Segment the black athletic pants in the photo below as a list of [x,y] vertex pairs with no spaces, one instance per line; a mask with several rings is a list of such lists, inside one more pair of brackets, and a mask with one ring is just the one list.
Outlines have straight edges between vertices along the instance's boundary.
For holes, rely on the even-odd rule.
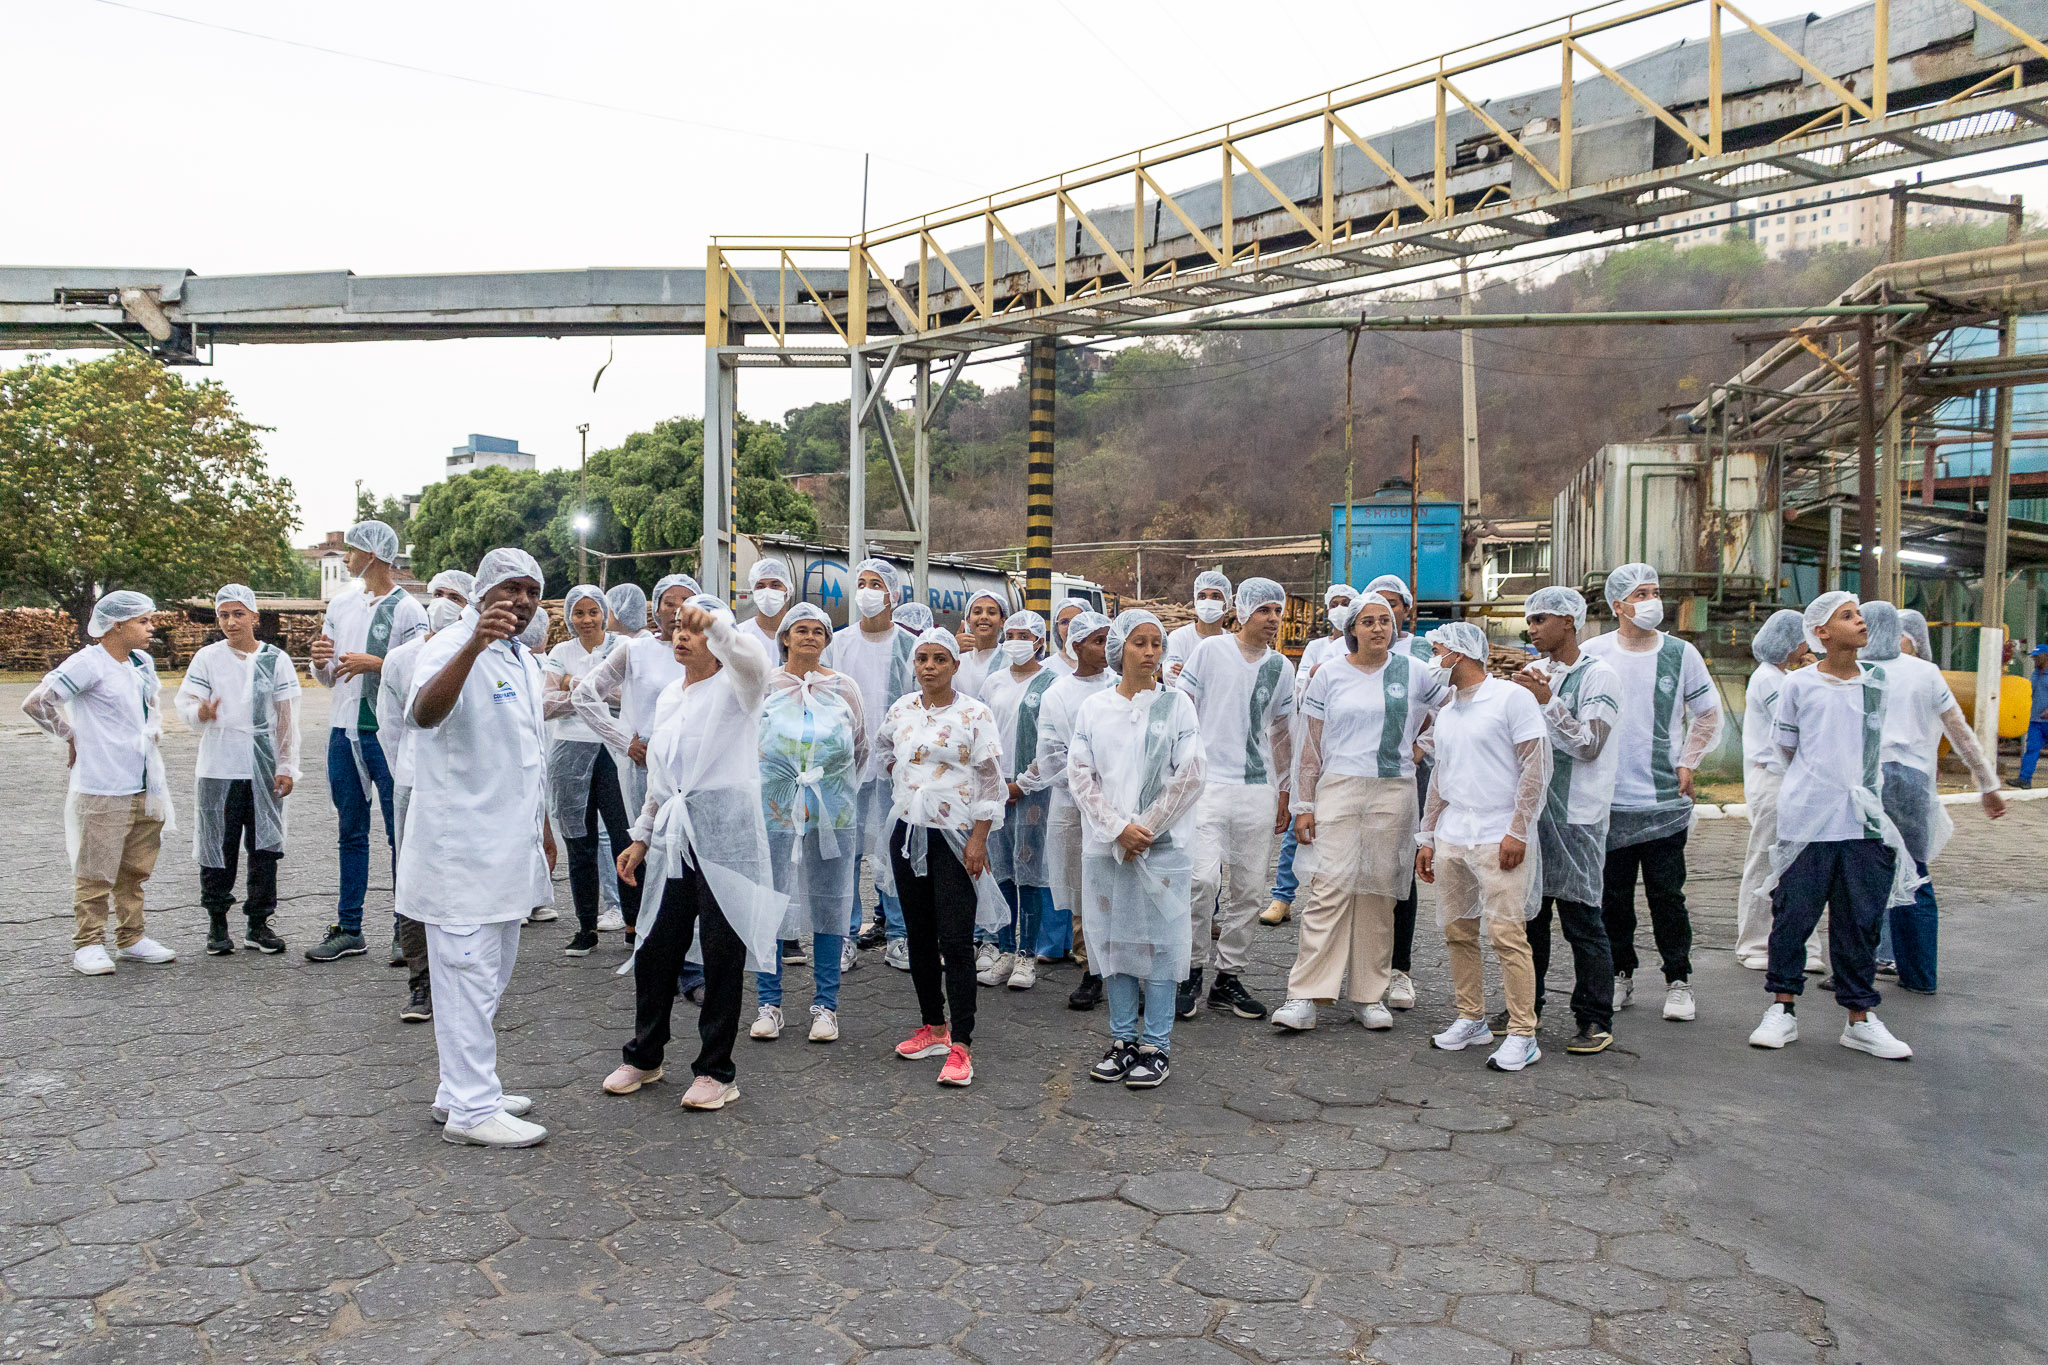
[[1535,1003],[1539,1019],[1542,1013],[1552,940],[1552,922],[1554,909],[1573,957],[1575,981],[1569,1002],[1577,1022],[1600,1031],[1612,1030],[1614,965],[1600,908],[1558,898],[1545,898],[1541,911],[1527,926],[1536,983]]
[[636,1034],[622,1049],[624,1062],[647,1071],[661,1066],[669,1039],[678,978],[694,932],[702,937],[705,993],[698,1020],[700,1050],[692,1065],[693,1074],[730,1084],[736,1076],[732,1053],[737,1034],[742,1000],[746,951],[696,867],[685,867],[679,877],[668,881],[654,925],[640,941],[635,959]]
[[[1396,902],[1394,909],[1394,935],[1391,965],[1393,970],[1406,974],[1411,973],[1411,955],[1417,915],[1417,900],[1419,886],[1411,880],[1411,888],[1407,896]],[[1433,765],[1426,761],[1417,764],[1415,778],[1417,786],[1418,811],[1427,809],[1427,793]]]
[[244,779],[231,782],[227,790],[221,851],[222,868],[201,867],[202,905],[209,913],[224,913],[233,907],[240,852],[246,847],[249,857],[248,883],[244,909],[251,924],[268,918],[277,908],[277,869],[282,853],[258,849],[252,782]]
[[1602,912],[1616,974],[1629,975],[1637,970],[1635,889],[1639,871],[1666,982],[1689,981],[1692,934],[1685,898],[1687,830],[1672,835],[1606,851]]
[[[631,842],[629,831],[630,821],[621,793],[615,764],[608,751],[600,747],[592,770],[584,815],[585,836],[565,838],[568,857],[568,876],[580,930],[595,932],[601,896],[601,870],[599,866],[600,822],[609,836],[614,854],[623,852]],[[641,886],[619,881],[619,897],[622,914],[628,926],[636,926],[641,902]]]
[[899,820],[891,831],[889,847],[905,924],[911,976],[918,996],[922,1023],[935,1027],[946,1025],[951,1008],[951,1040],[963,1046],[971,1045],[978,991],[973,938],[977,896],[971,879],[939,830],[927,830],[927,876],[916,876],[901,849],[908,827]]

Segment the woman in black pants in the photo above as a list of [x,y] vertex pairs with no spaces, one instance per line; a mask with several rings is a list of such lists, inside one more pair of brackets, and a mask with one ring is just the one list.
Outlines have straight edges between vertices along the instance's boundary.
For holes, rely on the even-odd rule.
[[[571,588],[564,600],[564,616],[572,636],[546,654],[544,713],[549,722],[548,774],[550,814],[555,832],[565,837],[569,877],[579,927],[564,951],[573,958],[588,955],[598,944],[600,822],[615,849],[627,846],[629,822],[615,764],[602,741],[575,712],[570,698],[576,684],[623,642],[606,630],[607,603],[600,590],[587,584]],[[621,882],[620,903],[628,927],[637,921],[641,888]]]
[[983,703],[952,688],[959,661],[956,636],[934,628],[919,637],[911,660],[920,691],[899,699],[889,708],[877,743],[892,785],[888,865],[904,915],[911,974],[918,994],[922,1025],[895,1050],[905,1059],[945,1056],[938,1082],[951,1086],[968,1086],[973,1080],[971,1045],[978,985],[973,939],[977,923],[992,930],[1008,923],[1008,907],[988,870],[986,843],[991,823],[1001,819],[1008,790],[1000,768],[1000,740],[994,713]]

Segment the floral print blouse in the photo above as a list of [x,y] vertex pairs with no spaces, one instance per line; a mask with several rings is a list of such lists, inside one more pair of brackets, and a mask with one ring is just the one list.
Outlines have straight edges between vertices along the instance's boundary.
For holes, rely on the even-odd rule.
[[876,743],[892,788],[892,819],[936,829],[966,831],[979,821],[1002,822],[1008,789],[1001,772],[1001,744],[995,715],[985,703],[956,690],[949,705],[929,708],[921,692],[902,697],[889,708]]

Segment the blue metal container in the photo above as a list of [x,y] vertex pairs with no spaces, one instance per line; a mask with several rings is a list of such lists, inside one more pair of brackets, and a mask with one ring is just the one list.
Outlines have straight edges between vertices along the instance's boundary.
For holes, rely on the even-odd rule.
[[[1350,505],[1351,555],[1347,572],[1338,573],[1344,566],[1347,508],[1342,504],[1331,504],[1331,553],[1333,577],[1362,589],[1373,578],[1390,572],[1407,581],[1411,571],[1411,508],[1407,490],[1395,488]],[[1421,602],[1454,602],[1460,599],[1462,506],[1454,501],[1423,500],[1413,516],[1421,528],[1414,572],[1419,581],[1411,585]]]

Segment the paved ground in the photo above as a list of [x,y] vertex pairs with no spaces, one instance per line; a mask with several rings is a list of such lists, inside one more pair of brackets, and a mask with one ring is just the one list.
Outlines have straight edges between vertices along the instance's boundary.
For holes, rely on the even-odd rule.
[[[914,1022],[909,981],[870,956],[848,982],[838,1045],[741,1044],[741,1103],[719,1116],[683,1114],[674,1084],[625,1100],[598,1093],[631,1019],[618,950],[564,960],[564,924],[533,929],[500,1021],[504,1072],[555,1133],[543,1149],[501,1154],[441,1144],[427,1114],[434,1074],[431,1032],[397,1022],[402,977],[373,958],[315,969],[298,955],[330,919],[332,818],[318,773],[302,789],[281,917],[290,955],[207,960],[188,847],[168,848],[151,893],[152,931],[186,954],[179,965],[84,981],[67,971],[69,920],[57,761],[18,721],[19,686],[0,687],[0,802],[12,836],[0,883],[9,952],[0,962],[0,1361],[566,1363],[608,1357],[765,1362],[1407,1362],[2020,1361],[2047,1359],[2043,1067],[2023,1028],[2041,1017],[2041,851],[2048,811],[2030,805],[1993,834],[1970,814],[1948,859],[1944,994],[1888,1001],[1883,1013],[1921,1052],[1910,1065],[1882,1064],[1835,1047],[1833,1002],[1814,1000],[1802,1044],[1768,1057],[1740,1044],[1762,1004],[1760,981],[1717,951],[1701,955],[1701,1022],[1668,1026],[1640,1007],[1622,1015],[1619,1047],[1596,1060],[1566,1059],[1557,1033],[1542,1065],[1512,1078],[1426,1044],[1449,1013],[1440,944],[1420,950],[1421,1005],[1390,1036],[1332,1027],[1298,1038],[1211,1015],[1177,1029],[1173,1081],[1149,1096],[1087,1083],[1105,1018],[1066,1011],[1067,967],[1034,994],[984,993],[973,1090],[940,1092],[932,1064],[900,1064],[887,1050]],[[1703,941],[1727,941],[1741,821],[1700,826],[1694,887]],[[1253,988],[1277,1000],[1293,937],[1262,930]],[[178,790],[190,780],[190,737],[166,742]]]

